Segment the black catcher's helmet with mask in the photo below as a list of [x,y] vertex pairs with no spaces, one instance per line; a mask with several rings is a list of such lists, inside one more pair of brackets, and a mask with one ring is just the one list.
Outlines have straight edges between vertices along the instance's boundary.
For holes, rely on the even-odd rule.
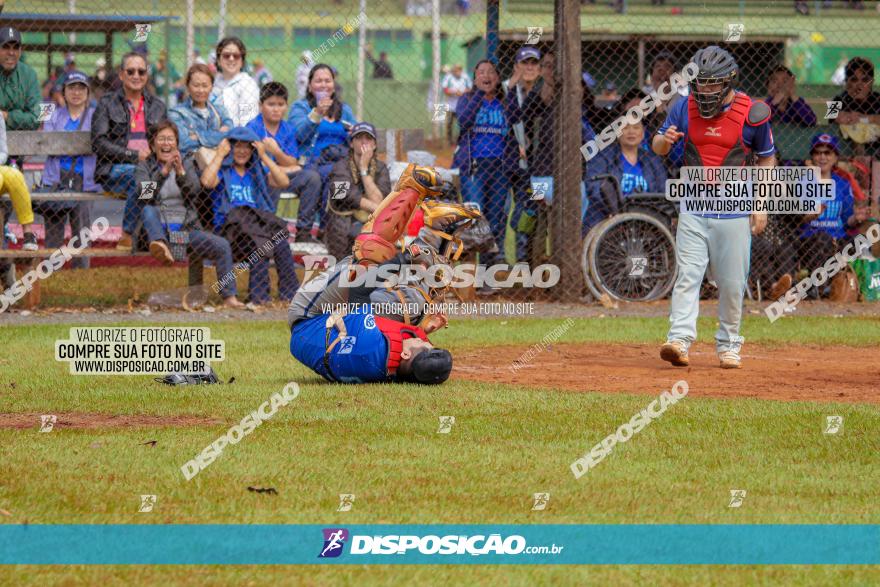
[[[698,106],[701,118],[713,118],[720,113],[724,99],[733,87],[738,73],[738,67],[733,57],[728,51],[714,45],[698,50],[692,60],[698,69],[697,77],[690,82],[690,90]],[[713,91],[698,91],[698,85],[703,86],[711,86],[720,84],[720,89],[711,88]]]

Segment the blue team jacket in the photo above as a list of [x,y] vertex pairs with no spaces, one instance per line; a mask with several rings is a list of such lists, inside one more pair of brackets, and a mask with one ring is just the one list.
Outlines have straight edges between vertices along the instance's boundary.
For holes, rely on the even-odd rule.
[[[326,366],[324,358],[327,341],[326,315],[321,315],[296,323],[291,331],[290,352],[296,359],[328,380],[349,383],[385,382],[389,380],[387,368],[388,354],[388,342],[382,331],[378,328],[372,312],[356,312],[343,317],[348,334],[332,350],[329,356],[329,372]],[[329,341],[335,340],[339,333],[338,328],[332,327]]]

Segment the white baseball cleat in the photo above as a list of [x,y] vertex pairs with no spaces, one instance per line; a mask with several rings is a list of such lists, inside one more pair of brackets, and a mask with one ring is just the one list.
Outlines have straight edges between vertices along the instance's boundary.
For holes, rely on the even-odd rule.
[[661,346],[660,357],[675,366],[688,366],[689,364],[688,349],[686,344],[681,341],[670,341]]
[[732,350],[728,350],[718,354],[720,365],[722,369],[737,369],[741,368],[741,359],[739,353]]

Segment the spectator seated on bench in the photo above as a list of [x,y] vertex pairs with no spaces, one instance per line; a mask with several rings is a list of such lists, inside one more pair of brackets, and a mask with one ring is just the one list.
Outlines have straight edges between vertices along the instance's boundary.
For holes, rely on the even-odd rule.
[[[24,232],[23,245],[23,250],[38,250],[38,242],[32,230],[34,218],[30,195],[23,174],[16,168],[6,165],[9,154],[6,137],[6,127],[2,116],[0,116],[0,194],[8,194],[13,204],[19,222],[22,226]],[[2,223],[0,223],[0,230],[2,230]]]
[[144,55],[132,52],[122,57],[119,76],[123,86],[118,91],[103,95],[93,116],[91,134],[93,151],[97,157],[95,177],[108,191],[124,192],[127,196],[123,217],[123,235],[118,245],[122,249],[131,247],[131,237],[139,220],[143,200],[139,200],[140,186],[134,182],[135,165],[150,155],[146,135],[147,129],[166,119],[166,106],[160,99],[144,90],[148,80],[146,59]]
[[211,96],[215,75],[207,65],[196,63],[188,69],[185,80],[188,96],[182,103],[169,111],[168,118],[178,126],[180,137],[180,151],[184,156],[196,153],[196,163],[204,170],[213,158],[214,151],[233,125],[232,119],[220,100]]
[[150,129],[148,138],[151,154],[146,160],[139,163],[135,172],[135,179],[138,185],[148,182],[156,182],[152,197],[142,209],[143,228],[147,235],[150,254],[164,264],[169,265],[174,261],[169,244],[169,230],[188,231],[187,251],[191,262],[196,262],[200,267],[203,257],[213,259],[221,285],[220,293],[225,305],[232,307],[244,307],[237,299],[235,279],[222,279],[232,273],[232,252],[229,242],[220,236],[203,230],[199,218],[199,209],[210,205],[204,195],[192,156],[183,157],[178,148],[178,130],[174,122],[164,121]]
[[232,245],[234,259],[239,263],[246,260],[250,263],[249,281],[250,301],[256,305],[270,301],[269,290],[268,257],[274,258],[279,280],[279,296],[288,302],[300,287],[288,241],[289,235],[286,222],[275,215],[270,189],[279,189],[288,186],[289,178],[269,155],[264,144],[252,130],[245,127],[235,127],[220,144],[215,158],[201,176],[202,186],[210,190],[213,207],[215,232],[224,236]]
[[[48,156],[44,167],[40,187],[37,191],[42,193],[61,192],[103,192],[102,187],[96,183],[94,178],[96,159],[94,155],[76,156]],[[80,71],[73,71],[67,75],[62,90],[66,106],[57,107],[49,120],[44,123],[43,132],[67,132],[90,131],[94,107],[89,107],[90,79]],[[44,218],[46,248],[54,249],[63,246],[65,224],[69,219],[72,233],[77,234],[90,224],[89,204],[84,202],[44,201],[34,201],[34,210]],[[78,256],[70,262],[73,268],[89,268],[89,258]]]
[[834,184],[834,201],[823,204],[821,213],[807,215],[802,218],[799,227],[791,227],[784,231],[786,235],[791,234],[793,243],[783,239],[777,246],[790,249],[790,254],[783,251],[774,252],[765,248],[756,250],[760,256],[771,255],[780,259],[779,266],[784,272],[771,288],[770,297],[776,299],[788,290],[795,281],[789,272],[795,263],[800,269],[810,272],[823,265],[827,259],[843,248],[851,241],[856,227],[869,218],[866,198],[851,175],[837,167],[840,155],[840,142],[837,137],[824,133],[819,133],[811,140],[810,160],[805,163],[820,168],[823,180],[832,180]]
[[[355,238],[366,220],[392,190],[388,167],[376,157],[376,130],[372,124],[360,121],[351,128],[349,156],[335,163],[330,173],[328,184],[329,189],[326,240],[329,254],[340,259],[350,254]],[[341,190],[336,190],[334,186],[340,186]]]
[[[287,175],[290,181],[287,187],[299,195],[299,204],[296,223],[296,243],[313,243],[317,241],[309,234],[316,215],[320,207],[322,179],[318,172],[311,168],[303,168],[299,163],[299,152],[296,139],[296,131],[293,124],[285,120],[288,107],[288,89],[279,82],[270,81],[260,89],[260,114],[246,125],[262,140],[269,155]],[[272,196],[277,210],[280,190],[272,190]]]

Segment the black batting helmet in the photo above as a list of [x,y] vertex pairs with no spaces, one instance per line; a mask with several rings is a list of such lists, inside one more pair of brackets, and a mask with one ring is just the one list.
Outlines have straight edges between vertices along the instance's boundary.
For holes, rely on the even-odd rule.
[[[733,87],[738,73],[738,67],[733,57],[728,51],[714,45],[698,50],[692,60],[698,69],[697,77],[690,82],[691,90],[699,108],[701,118],[713,118],[720,112],[724,99]],[[698,84],[702,86],[722,84],[719,90],[710,92],[698,90]]]
[[435,348],[421,352],[413,358],[411,366],[411,372],[404,379],[415,382],[425,384],[440,384],[447,380],[452,370],[452,355],[448,350]]

